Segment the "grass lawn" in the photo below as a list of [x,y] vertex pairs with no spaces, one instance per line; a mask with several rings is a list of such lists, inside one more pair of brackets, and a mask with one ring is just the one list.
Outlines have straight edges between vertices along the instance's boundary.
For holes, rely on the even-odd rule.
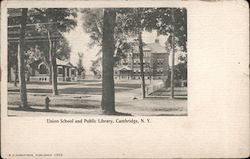
[[[84,81],[86,82],[75,83],[59,84],[58,87],[60,95],[53,97],[51,94],[51,85],[47,84],[29,83],[27,84],[28,100],[28,104],[33,108],[28,111],[19,110],[18,106],[20,102],[20,98],[19,91],[17,87],[13,87],[13,84],[9,84],[8,91],[8,115],[13,116],[29,116],[52,115],[66,115],[64,114],[73,115],[81,114],[90,115],[96,115],[100,114],[101,94],[102,89],[100,81]],[[187,115],[187,104],[186,100],[178,99],[161,98],[149,97],[145,99],[140,99],[141,93],[140,85],[140,81],[137,83],[134,81],[130,83],[120,82],[115,84],[116,110],[122,112],[128,113],[132,113],[132,115],[152,115],[156,116],[161,115]],[[47,95],[51,99],[49,112],[44,111],[45,100],[44,100]]]

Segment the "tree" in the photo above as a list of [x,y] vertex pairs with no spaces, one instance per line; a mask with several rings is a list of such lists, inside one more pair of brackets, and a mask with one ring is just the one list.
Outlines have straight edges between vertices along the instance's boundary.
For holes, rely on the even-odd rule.
[[[9,42],[8,40],[8,74],[9,82],[11,79],[11,68],[13,68],[14,74],[14,86],[17,86],[18,74],[18,46],[19,41],[15,41]],[[18,27],[21,23],[22,18],[20,18],[22,15],[22,8],[15,9],[11,8],[6,11],[8,11],[8,38],[13,36],[10,36],[9,33],[11,29],[12,29],[15,32],[20,32],[20,27],[13,28],[10,29],[9,26],[14,25],[18,25]],[[20,35],[21,34],[16,35],[15,33],[15,37],[19,39]],[[17,12],[19,13],[18,16],[14,16]],[[27,19],[26,20],[27,22]]]
[[19,74],[20,90],[21,108],[26,109],[30,108],[29,107],[27,103],[27,93],[26,89],[25,72],[25,67],[24,56],[25,38],[26,25],[27,15],[28,9],[26,8],[22,8],[21,24],[20,27],[20,36],[18,50],[18,62]]
[[91,61],[92,63],[90,69],[91,72],[93,72],[94,76],[98,78],[101,78],[101,74],[102,70],[101,72],[102,66],[101,68],[102,58],[100,57],[96,59]]
[[165,35],[168,36],[168,40],[166,42],[166,49],[171,50],[172,52],[172,56],[171,87],[171,97],[174,98],[174,81],[175,77],[174,72],[175,68],[174,60],[175,62],[175,53],[177,49],[181,50],[182,51],[187,52],[187,13],[185,8],[156,8],[158,9],[154,9],[149,12],[147,12],[147,17],[153,17],[146,21],[145,22],[144,20],[147,31],[148,30],[156,29],[161,35]]
[[140,65],[142,93],[142,98],[145,98],[145,86],[144,67],[144,63],[143,61],[144,57],[143,48],[144,44],[142,38],[142,31],[151,31],[154,29],[158,29],[159,31],[159,26],[161,22],[158,17],[162,16],[161,14],[167,15],[169,14],[168,9],[164,9],[158,12],[159,8],[136,8],[138,9],[131,8],[127,8],[125,9],[119,9],[121,15],[122,13],[123,17],[123,25],[121,26],[125,26],[120,30],[123,30],[125,33],[137,38],[138,42],[137,40],[138,49],[140,56]]
[[[175,76],[175,56],[176,48],[178,45],[181,49],[181,50],[186,52],[187,50],[186,46],[187,36],[187,32],[186,19],[187,21],[186,14],[186,10],[184,9],[180,9],[172,8],[171,11],[171,26],[170,35],[168,39],[169,44],[172,51],[172,59],[171,78],[171,98],[174,98],[174,92],[175,82],[174,82],[176,77]],[[185,65],[187,64],[186,62]]]
[[139,48],[140,56],[140,69],[141,73],[142,91],[142,98],[145,98],[145,84],[144,69],[143,59],[144,59],[143,53],[143,49],[142,34],[142,23],[141,25],[142,17],[141,12],[139,8],[137,9],[137,13],[138,19],[137,17],[138,33]]
[[145,18],[143,14],[144,10],[145,9],[139,8],[135,9],[131,8],[127,8],[123,9],[119,8],[121,9],[117,9],[118,14],[117,19],[118,19],[116,23],[117,23],[116,29],[117,31],[116,33],[125,39],[130,38],[136,39],[137,40],[129,43],[127,42],[131,47],[124,51],[127,51],[125,52],[133,50],[137,43],[138,50],[140,57],[140,66],[141,78],[142,98],[145,98],[146,93],[145,92],[145,79],[144,74],[143,53],[143,49],[142,32],[144,29],[142,23]]
[[103,36],[102,40],[103,46],[102,45],[103,54],[102,59],[103,57],[102,64],[103,68],[102,73],[102,97],[101,106],[103,114],[115,114],[115,101],[114,86],[113,69],[114,61],[113,57],[115,49],[114,40],[114,31],[115,25],[116,13],[114,9],[106,8],[108,9],[104,9],[103,26]]
[[[57,87],[56,58],[59,57],[68,56],[65,53],[69,54],[70,48],[67,41],[63,36],[62,33],[67,32],[74,28],[76,26],[76,22],[75,17],[77,16],[76,9],[70,8],[71,9],[65,8],[31,8],[29,11],[29,15],[27,18],[27,24],[29,29],[26,36],[29,37],[37,37],[39,38],[28,42],[31,45],[25,45],[26,49],[28,50],[30,46],[39,45],[44,54],[44,58],[46,62],[49,67],[50,76],[52,77],[52,70],[53,72],[53,80],[50,79],[53,84],[53,93],[54,95],[58,94]],[[19,20],[18,16],[10,16],[8,18],[8,25],[14,25],[18,24]],[[18,15],[21,9],[8,9],[9,15],[13,14],[13,15],[17,14]],[[20,30],[13,30],[14,32],[18,32]],[[45,40],[44,37],[48,37]],[[58,53],[59,51],[59,55],[58,57]],[[9,31],[8,34],[9,37]]]
[[57,82],[57,71],[56,56],[56,52],[59,39],[62,35],[63,32],[68,32],[76,26],[76,22],[74,18],[77,16],[76,11],[76,9],[60,8],[35,8],[31,11],[35,12],[32,15],[31,21],[38,24],[37,27],[38,30],[46,33],[48,38],[49,50],[50,72],[52,79],[52,85],[53,95],[58,95]]
[[175,75],[175,79],[178,80],[187,80],[187,56],[185,55],[180,55],[178,58],[179,62],[175,67],[174,73]]
[[[113,74],[113,68],[115,61],[120,59],[120,58],[127,51],[123,49],[129,49],[126,39],[121,32],[121,28],[117,27],[116,15],[116,9],[110,9],[86,9],[82,10],[83,16],[83,27],[85,32],[89,33],[91,40],[89,47],[97,46],[101,48],[97,53],[98,58],[92,62],[91,70],[96,76],[99,73],[98,66],[99,61],[102,60],[102,94],[101,109],[104,114],[120,114],[127,115],[129,114],[119,113],[115,111],[115,94]],[[100,55],[102,52],[102,56]]]
[[77,65],[78,75],[80,75],[82,79],[83,78],[85,77],[85,70],[83,66],[82,57],[83,59],[83,53],[78,53],[78,63]]
[[15,75],[14,80],[14,86],[17,86],[18,70],[18,45],[15,44],[17,43],[8,43],[8,82],[10,82],[12,78],[11,75],[11,69],[12,67],[15,74],[14,77]]
[[171,98],[174,98],[174,75],[175,65],[174,67],[175,63],[175,25],[174,27],[175,23],[175,21],[174,10],[175,12],[174,8],[170,11],[172,11],[172,16],[171,14],[172,20],[172,30],[171,34],[172,50],[172,61],[171,76]]
[[[142,96],[145,97],[145,87],[143,61],[143,42],[141,36],[141,32],[145,30],[150,31],[154,29],[158,30],[162,35],[166,35],[170,37],[169,35],[171,31],[171,8],[140,8],[136,9],[132,8],[127,8],[123,9],[119,8],[116,11],[116,24],[114,30],[115,55],[115,59],[121,59],[122,55],[120,52],[122,50],[120,46],[123,46],[122,43],[128,43],[128,39],[132,37],[134,38],[137,37],[137,43],[138,49],[140,53],[140,61],[142,81]],[[84,21],[83,26],[86,32],[89,33],[92,40],[90,46],[96,45],[103,46],[103,32],[102,28],[104,22],[103,13],[103,9],[84,9],[82,12]],[[185,35],[181,34],[177,38],[182,36],[184,40],[175,40],[181,44],[183,44],[183,49],[185,49]],[[178,23],[183,34],[185,32],[185,25],[184,27]],[[100,50],[98,53],[104,52],[104,50]],[[183,12],[181,9],[180,11],[182,14]],[[183,16],[178,16],[181,17],[183,20]],[[104,70],[104,64],[103,67]]]

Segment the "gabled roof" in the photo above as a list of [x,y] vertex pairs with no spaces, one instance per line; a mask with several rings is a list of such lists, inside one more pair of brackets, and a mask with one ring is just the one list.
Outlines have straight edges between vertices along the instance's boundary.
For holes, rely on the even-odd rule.
[[143,46],[143,51],[150,51],[151,49],[146,45]]
[[59,60],[60,59],[56,59],[56,63],[57,65],[66,66],[72,66],[68,63],[70,62]]
[[166,49],[163,47],[158,43],[147,43],[146,45],[149,49],[150,47],[151,53],[167,53]]
[[[60,60],[58,59],[56,59],[56,61],[57,65],[64,66],[72,67],[76,68],[76,66],[75,66],[69,62]],[[32,68],[36,68],[37,69],[39,65],[40,64],[44,62],[40,59],[41,60],[37,60],[31,63],[30,65]],[[45,63],[44,63],[45,65],[47,64]]]
[[131,71],[132,69],[130,67],[122,65],[122,66],[116,69],[118,70],[120,71],[121,70],[127,70]]

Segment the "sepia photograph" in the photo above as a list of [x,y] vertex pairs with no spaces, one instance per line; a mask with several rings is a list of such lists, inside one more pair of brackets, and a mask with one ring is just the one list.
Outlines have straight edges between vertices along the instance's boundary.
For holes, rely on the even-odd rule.
[[8,32],[8,116],[81,115],[105,115],[138,116],[187,116],[188,83],[187,78],[187,8],[164,8],[7,8]]
[[2,0],[1,4],[0,33],[1,66],[0,70],[1,94],[1,157],[13,159],[78,158],[249,158],[250,146],[249,123],[249,4],[244,0],[211,0],[91,0]]

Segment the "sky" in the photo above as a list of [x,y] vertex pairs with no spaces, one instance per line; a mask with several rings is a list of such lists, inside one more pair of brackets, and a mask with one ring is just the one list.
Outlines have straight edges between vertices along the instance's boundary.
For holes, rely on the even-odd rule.
[[[75,65],[78,63],[78,52],[82,52],[83,54],[83,65],[87,72],[87,74],[90,73],[89,69],[91,65],[91,60],[95,60],[97,58],[96,53],[98,52],[98,48],[97,47],[91,48],[93,49],[88,48],[88,44],[90,40],[89,36],[86,32],[85,34],[83,27],[82,29],[82,21],[80,13],[77,18],[77,26],[72,30],[68,33],[63,34],[65,35],[65,36],[68,40],[71,47],[70,60],[71,63]],[[148,43],[153,43],[157,36],[156,30],[151,33],[147,32],[143,32],[142,36],[143,42]],[[160,44],[161,44],[163,47],[166,40],[166,36],[160,36],[159,39]]]

